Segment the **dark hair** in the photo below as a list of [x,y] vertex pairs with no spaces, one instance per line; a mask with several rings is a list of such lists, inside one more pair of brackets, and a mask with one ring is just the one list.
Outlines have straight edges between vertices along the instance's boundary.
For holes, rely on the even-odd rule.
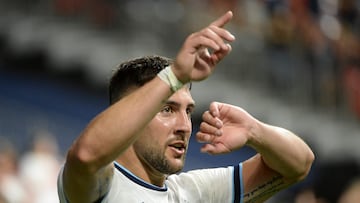
[[155,56],[147,56],[130,60],[122,63],[118,65],[113,75],[110,80],[109,87],[109,94],[110,104],[114,103],[126,95],[131,88],[137,88],[142,86],[154,78],[161,70],[170,65],[173,61],[172,59],[161,56],[153,55]]

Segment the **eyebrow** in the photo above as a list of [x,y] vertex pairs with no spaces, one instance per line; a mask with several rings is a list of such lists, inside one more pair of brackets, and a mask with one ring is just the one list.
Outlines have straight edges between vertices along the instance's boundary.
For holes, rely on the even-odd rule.
[[[181,104],[177,102],[171,100],[167,100],[165,103],[165,104],[170,105],[177,106],[181,106]],[[193,102],[188,104],[187,103],[187,107],[195,108],[195,103]]]

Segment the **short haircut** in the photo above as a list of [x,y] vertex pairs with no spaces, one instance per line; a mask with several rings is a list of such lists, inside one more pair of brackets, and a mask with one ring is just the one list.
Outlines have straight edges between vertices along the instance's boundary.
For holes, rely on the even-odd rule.
[[142,86],[154,78],[163,69],[173,63],[172,59],[161,56],[154,55],[152,56],[147,56],[133,59],[122,63],[118,65],[113,75],[110,80],[109,87],[109,96],[110,104],[113,104],[125,96],[131,89],[138,88]]

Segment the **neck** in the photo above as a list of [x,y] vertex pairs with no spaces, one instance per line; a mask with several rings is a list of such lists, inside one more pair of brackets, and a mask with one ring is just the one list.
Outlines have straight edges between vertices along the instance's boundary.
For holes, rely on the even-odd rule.
[[139,158],[134,151],[132,147],[130,147],[125,151],[116,160],[117,162],[125,168],[136,176],[144,181],[156,186],[161,187],[163,187],[165,181],[166,175],[159,172],[145,162],[139,159]]

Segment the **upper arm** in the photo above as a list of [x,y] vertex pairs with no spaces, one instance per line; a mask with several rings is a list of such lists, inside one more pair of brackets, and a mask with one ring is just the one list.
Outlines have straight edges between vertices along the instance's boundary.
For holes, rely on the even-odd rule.
[[267,166],[262,159],[261,155],[258,154],[243,163],[243,173],[242,175],[243,187],[244,192],[243,197],[244,203],[249,202],[263,202],[281,190],[289,186],[296,181],[287,179],[278,173]]
[[63,192],[67,200],[71,203],[89,203],[96,202],[100,198],[104,197],[109,191],[114,172],[114,168],[112,164],[110,164],[94,173],[90,173],[85,170],[81,170],[80,168],[76,167],[69,163],[66,163],[63,170],[62,177],[63,188]]

